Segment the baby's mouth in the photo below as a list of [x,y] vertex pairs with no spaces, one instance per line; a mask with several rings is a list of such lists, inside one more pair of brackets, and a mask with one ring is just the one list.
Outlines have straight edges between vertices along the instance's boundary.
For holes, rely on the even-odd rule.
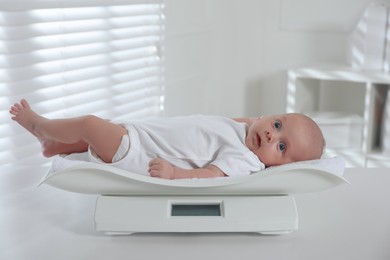
[[261,139],[259,135],[260,134],[256,134],[256,141],[259,148],[261,145]]

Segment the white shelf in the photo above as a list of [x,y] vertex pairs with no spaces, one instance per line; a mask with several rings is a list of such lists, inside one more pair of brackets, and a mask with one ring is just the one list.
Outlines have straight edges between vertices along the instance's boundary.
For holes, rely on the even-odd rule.
[[365,83],[378,84],[390,84],[390,74],[380,71],[376,71],[364,70],[341,65],[314,65],[309,67],[303,67],[292,69],[288,71],[289,77],[305,78],[323,80],[337,80],[344,81]]
[[[378,152],[377,135],[380,128],[379,121],[374,119],[379,116],[377,98],[381,94],[382,90],[390,87],[390,74],[379,71],[371,71],[337,65],[315,65],[315,66],[296,68],[288,70],[287,90],[287,101],[286,112],[315,113],[321,115],[321,113],[336,112],[343,114],[350,113],[351,117],[360,116],[363,120],[361,130],[358,128],[352,129],[350,125],[344,125],[350,127],[353,134],[359,136],[359,131],[361,131],[361,140],[358,140],[361,147],[356,152],[356,145],[349,147],[344,147],[332,150],[332,153],[341,155],[345,157],[347,161],[347,166],[354,167],[363,167],[367,166],[374,167],[383,163],[388,160],[387,164],[390,165],[390,155]],[[333,91],[324,99],[323,94],[330,90]],[[345,130],[343,133],[346,139],[349,138]],[[325,103],[327,102],[333,103],[333,106]],[[326,131],[323,125],[323,131]],[[333,130],[327,126],[329,130]]]

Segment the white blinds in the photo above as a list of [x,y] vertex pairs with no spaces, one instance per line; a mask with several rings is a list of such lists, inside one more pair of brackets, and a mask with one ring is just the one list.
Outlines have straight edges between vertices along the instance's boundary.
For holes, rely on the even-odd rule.
[[164,27],[163,0],[145,1],[121,0],[13,0],[0,2],[0,149],[0,165],[11,164],[41,164],[47,161],[41,157],[39,143],[11,119],[8,111],[11,105],[22,98],[27,98],[37,112],[51,118],[58,117],[68,117],[86,114],[92,114],[111,119],[148,117],[158,115],[162,108],[163,92],[163,69],[162,56]]

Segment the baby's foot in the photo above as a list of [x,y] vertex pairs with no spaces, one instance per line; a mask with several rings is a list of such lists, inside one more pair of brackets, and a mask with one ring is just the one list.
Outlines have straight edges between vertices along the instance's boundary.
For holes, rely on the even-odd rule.
[[37,123],[38,125],[40,121],[44,120],[44,118],[40,116],[33,111],[32,110],[28,102],[24,99],[22,99],[19,103],[15,103],[11,108],[9,112],[13,115],[12,118],[14,120],[39,139],[42,138],[36,129]]

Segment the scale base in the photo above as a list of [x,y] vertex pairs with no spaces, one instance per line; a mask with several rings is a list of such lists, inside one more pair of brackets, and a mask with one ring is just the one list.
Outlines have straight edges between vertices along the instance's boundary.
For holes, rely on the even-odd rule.
[[294,197],[286,195],[284,196],[99,196],[96,203],[95,222],[96,231],[101,231],[111,235],[121,235],[139,232],[254,232],[264,234],[285,234],[298,229],[298,216]]

